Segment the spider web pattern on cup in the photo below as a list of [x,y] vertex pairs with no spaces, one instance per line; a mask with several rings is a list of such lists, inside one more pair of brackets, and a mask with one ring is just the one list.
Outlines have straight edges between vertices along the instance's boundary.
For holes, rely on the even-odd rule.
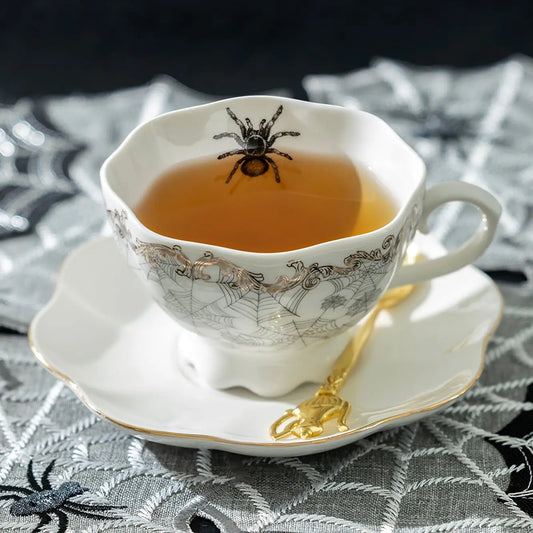
[[[351,327],[368,311],[376,293],[381,292],[392,270],[402,256],[415,231],[419,208],[415,206],[411,216],[397,235],[388,235],[383,241],[381,247],[368,251],[358,250],[346,257],[342,266],[312,264],[307,266],[300,260],[289,261],[286,265],[292,275],[280,275],[274,282],[266,282],[264,274],[251,272],[208,251],[194,261],[186,255],[181,247],[134,241],[127,225],[127,214],[123,211],[109,211],[115,235],[123,251],[131,250],[140,260],[140,267],[152,281],[161,287],[160,294],[155,296],[158,303],[178,321],[194,327],[196,331],[213,338],[250,346],[303,345],[315,339],[326,339]],[[309,302],[318,287],[328,283],[329,291],[317,294],[320,316],[305,317],[305,304]],[[195,291],[196,284],[210,287],[209,300],[197,296]],[[234,322],[243,320],[247,323],[247,334]]]
[[[404,533],[433,533],[449,531],[532,531],[533,519],[505,492],[513,475],[522,474],[529,480],[515,496],[522,498],[533,484],[528,456],[517,455],[516,463],[505,464],[491,442],[510,450],[533,449],[530,438],[502,434],[501,428],[518,415],[533,409],[524,397],[533,380],[527,373],[533,366],[532,294],[503,287],[507,305],[502,323],[488,348],[486,368],[479,382],[459,401],[421,422],[373,435],[354,444],[329,452],[301,458],[253,458],[205,450],[179,449],[145,442],[127,435],[87,411],[62,382],[57,382],[35,361],[23,337],[1,335],[0,359],[20,384],[0,396],[0,484],[25,485],[27,461],[33,456],[36,476],[41,476],[53,457],[57,461],[49,479],[53,488],[72,480],[92,489],[75,500],[90,505],[129,505],[115,513],[118,518],[107,522],[74,515],[69,519],[72,529],[89,533],[139,531],[174,533],[173,518],[180,516],[179,524],[188,523],[184,513],[212,516],[215,523],[227,524],[228,533],[278,533],[282,532],[339,533],[396,531]],[[39,517],[13,518],[9,513],[10,502],[0,502],[0,530],[20,531],[23,524],[30,530],[39,522]],[[228,521],[219,521],[219,512],[228,516]],[[58,523],[56,519],[48,525],[53,532]]]

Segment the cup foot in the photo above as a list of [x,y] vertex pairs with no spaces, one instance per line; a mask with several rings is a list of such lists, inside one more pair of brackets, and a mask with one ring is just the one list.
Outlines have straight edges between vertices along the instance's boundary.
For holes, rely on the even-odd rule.
[[181,371],[189,379],[215,389],[224,389],[232,387],[243,387],[262,397],[274,397],[286,394],[305,382],[322,382],[329,372],[334,362],[341,353],[353,334],[352,329],[303,349],[286,349],[257,350],[240,347],[231,348],[218,346],[211,340],[202,337],[192,332],[184,331],[178,339],[178,360]]

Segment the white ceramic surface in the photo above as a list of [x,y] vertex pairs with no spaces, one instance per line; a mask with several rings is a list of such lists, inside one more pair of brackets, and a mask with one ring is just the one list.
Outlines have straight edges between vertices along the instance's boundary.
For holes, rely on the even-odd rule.
[[[158,304],[191,334],[181,339],[182,365],[193,363],[204,382],[217,389],[240,384],[263,396],[276,396],[290,391],[302,382],[319,379],[329,362],[321,354],[339,355],[351,334],[351,328],[369,312],[390,284],[396,285],[423,280],[455,270],[475,260],[491,242],[500,214],[499,204],[489,193],[471,184],[457,182],[441,183],[426,192],[424,162],[385,122],[373,115],[358,110],[269,96],[251,96],[226,100],[164,114],[136,128],[104,164],[101,171],[102,190],[114,232],[121,249]],[[349,157],[357,167],[366,168],[387,190],[399,209],[393,221],[375,231],[291,251],[275,253],[254,253],[165,237],[147,229],[132,211],[152,182],[166,169],[194,159],[223,157],[228,166],[228,180],[253,179],[244,174],[247,161],[270,170],[252,178],[274,180],[277,159],[294,151]],[[464,246],[437,260],[397,269],[418,225],[424,231],[426,219],[435,208],[448,201],[464,201],[477,206],[483,215],[479,228]],[[230,194],[231,187],[219,180],[220,195]],[[302,222],[320,224],[321,220]]]
[[[380,314],[375,331],[341,393],[352,405],[348,433],[339,433],[334,422],[328,423],[322,436],[307,441],[292,439],[275,442],[269,437],[269,426],[288,408],[293,407],[314,393],[316,385],[307,384],[280,398],[264,399],[243,389],[216,390],[198,384],[183,375],[177,365],[176,347],[183,330],[155,304],[119,254],[111,238],[101,238],[83,245],[69,256],[61,271],[56,291],[48,305],[37,315],[30,327],[30,344],[39,361],[56,375],[64,379],[91,410],[131,432],[147,439],[177,446],[214,448],[251,455],[294,456],[321,452],[352,442],[373,432],[415,420],[443,406],[460,396],[476,381],[482,370],[486,344],[501,317],[502,303],[499,291],[490,279],[474,267],[466,267],[456,272],[421,284],[411,296],[391,311]],[[441,246],[428,237],[417,236],[422,252],[431,257],[442,253]]]

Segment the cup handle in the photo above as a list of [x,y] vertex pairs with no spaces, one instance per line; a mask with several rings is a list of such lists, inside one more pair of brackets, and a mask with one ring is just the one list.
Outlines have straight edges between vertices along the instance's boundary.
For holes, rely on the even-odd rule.
[[499,203],[491,193],[475,185],[463,182],[446,182],[434,186],[426,192],[420,223],[418,228],[421,232],[426,234],[430,231],[427,225],[428,216],[438,207],[444,203],[452,201],[463,201],[471,204],[478,208],[481,214],[481,221],[473,236],[458,248],[439,257],[411,265],[399,267],[389,287],[393,287],[425,281],[435,277],[444,275],[461,268],[475,261],[486,249],[492,240],[501,214],[502,209]]

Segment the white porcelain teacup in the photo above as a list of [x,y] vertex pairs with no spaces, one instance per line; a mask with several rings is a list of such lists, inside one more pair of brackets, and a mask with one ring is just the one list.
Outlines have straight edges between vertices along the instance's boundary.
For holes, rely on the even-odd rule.
[[[460,182],[443,183],[426,190],[424,162],[384,121],[370,114],[355,110],[276,97],[253,96],[236,98],[164,114],[136,128],[104,164],[101,171],[102,188],[110,220],[121,249],[161,307],[182,326],[177,349],[181,367],[214,389],[241,385],[263,396],[283,395],[305,381],[321,381],[354,332],[357,324],[375,305],[388,287],[423,281],[458,269],[474,261],[486,248],[494,235],[501,209],[492,195],[476,186]],[[236,116],[250,119],[256,134],[261,120],[270,118],[281,104],[284,110],[275,127],[303,133],[299,136],[277,138],[276,148],[329,155],[348,155],[356,165],[370,168],[399,207],[393,221],[372,232],[326,242],[297,250],[274,253],[246,252],[203,243],[183,241],[154,233],[138,221],[133,210],[152,182],[170,167],[235,148],[235,139],[213,139],[221,131],[235,131],[236,125],[227,112],[228,106]],[[481,210],[481,222],[476,232],[462,247],[442,257],[410,266],[401,266],[403,256],[417,229],[427,233],[426,221],[431,211],[448,201],[466,201]],[[258,155],[257,139],[244,139],[242,152]],[[152,353],[147,364],[158,364]]]

